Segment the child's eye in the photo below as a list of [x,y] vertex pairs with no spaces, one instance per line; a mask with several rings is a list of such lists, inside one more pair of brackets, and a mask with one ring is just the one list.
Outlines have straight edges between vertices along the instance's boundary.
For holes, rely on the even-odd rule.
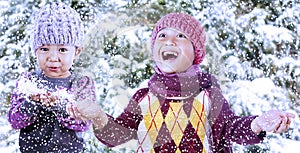
[[66,48],[61,48],[60,47],[59,52],[64,53],[68,51]]
[[45,52],[50,50],[47,48],[45,48],[41,47],[40,50],[41,51]]
[[177,35],[177,37],[182,38],[187,38],[185,35],[180,33],[180,34]]
[[165,38],[166,36],[166,34],[162,33],[157,36],[160,38]]

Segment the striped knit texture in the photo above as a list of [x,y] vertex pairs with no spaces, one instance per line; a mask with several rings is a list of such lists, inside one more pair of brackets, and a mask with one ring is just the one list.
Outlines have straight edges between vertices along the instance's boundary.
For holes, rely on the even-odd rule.
[[46,5],[39,10],[33,20],[31,37],[32,47],[33,51],[34,51],[43,45],[59,45],[57,44],[66,45],[80,47],[82,46],[83,36],[83,27],[82,22],[78,13],[72,8],[68,6],[63,3],[58,2],[54,2]]

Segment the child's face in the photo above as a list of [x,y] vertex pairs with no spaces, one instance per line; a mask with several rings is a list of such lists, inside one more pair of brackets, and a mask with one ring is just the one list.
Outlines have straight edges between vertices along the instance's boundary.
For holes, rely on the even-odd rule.
[[37,58],[38,63],[41,69],[44,73],[47,76],[53,78],[65,78],[69,76],[71,74],[69,70],[73,64],[73,60],[78,57],[81,51],[80,47],[76,49],[75,46],[57,45],[43,45],[42,47],[38,48],[36,52]]
[[167,28],[165,28],[158,33],[154,43],[153,50],[153,59],[160,70],[166,73],[177,73],[186,71],[193,63],[194,58],[195,58],[193,45],[189,38],[182,32],[175,29]]

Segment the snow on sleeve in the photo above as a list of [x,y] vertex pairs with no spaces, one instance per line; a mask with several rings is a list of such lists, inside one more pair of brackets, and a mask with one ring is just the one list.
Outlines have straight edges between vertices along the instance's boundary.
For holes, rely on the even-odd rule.
[[30,98],[29,100],[29,95],[35,93],[37,93],[39,89],[37,87],[36,83],[29,79],[28,78],[28,74],[22,73],[17,82],[16,88],[15,88],[11,98],[11,107],[8,114],[9,120],[13,128],[18,129],[25,127],[29,125],[35,121],[36,117],[36,116],[41,108],[41,107],[42,106],[37,103],[31,102]]
[[38,88],[38,82],[37,78],[33,77],[31,79],[27,78],[29,77],[28,75],[30,74],[21,74],[21,75],[17,83],[16,92],[17,93],[21,93],[27,96],[31,95],[29,94],[45,93],[47,92],[46,89],[40,88]]

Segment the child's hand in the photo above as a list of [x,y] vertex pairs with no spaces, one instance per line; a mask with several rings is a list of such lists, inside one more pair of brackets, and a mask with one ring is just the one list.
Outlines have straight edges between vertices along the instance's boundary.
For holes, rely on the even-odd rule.
[[101,108],[94,102],[83,101],[85,100],[82,101],[68,104],[67,107],[67,111],[70,116],[76,119],[83,120],[90,120],[97,117],[103,113],[100,112],[102,112]]
[[273,110],[272,110],[263,114],[252,121],[251,125],[251,129],[257,134],[261,132],[262,131],[277,133],[282,133],[288,130],[290,126],[291,120],[296,117],[295,116],[294,114],[281,111]]
[[100,129],[107,123],[108,119],[106,115],[102,110],[99,105],[98,106],[95,102],[91,102],[82,101],[78,102],[77,102],[74,104],[71,103],[67,105],[67,113],[73,118],[84,121],[92,120],[93,123],[95,127]]
[[67,112],[70,116],[71,117],[78,120],[84,121],[88,121],[89,119],[89,118],[82,116],[83,115],[79,112],[77,107],[72,103],[68,103],[66,107],[66,110]]
[[42,94],[38,93],[36,94],[31,94],[30,97],[32,100],[39,102],[43,105],[47,107],[53,106],[56,105],[57,101],[58,101],[58,97],[51,95],[51,93]]

